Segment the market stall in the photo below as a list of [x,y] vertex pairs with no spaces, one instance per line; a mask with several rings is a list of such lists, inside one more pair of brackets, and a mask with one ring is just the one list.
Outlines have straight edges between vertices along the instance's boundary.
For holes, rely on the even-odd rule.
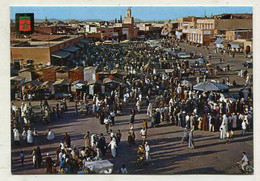
[[55,81],[53,84],[55,92],[55,97],[56,99],[66,97],[70,97],[70,84],[67,80],[63,79],[62,79]]
[[228,91],[229,89],[229,87],[227,85],[219,83],[213,82],[202,82],[200,83],[199,83],[193,86],[193,89],[196,90],[205,92],[216,91]]
[[85,162],[85,167],[89,169],[91,172],[91,173],[112,174],[113,170],[113,164],[107,160],[100,160],[98,161],[89,161]]

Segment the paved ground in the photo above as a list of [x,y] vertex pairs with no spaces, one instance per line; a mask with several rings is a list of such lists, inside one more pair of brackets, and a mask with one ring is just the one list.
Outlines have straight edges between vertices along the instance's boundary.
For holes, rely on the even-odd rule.
[[[127,136],[129,116],[128,114],[116,118],[116,125],[111,128],[115,130],[121,129],[123,135],[122,137],[122,141],[119,146],[119,152],[118,157],[112,159],[109,152],[108,155],[108,159],[115,164],[115,170],[118,170],[122,163],[125,163],[130,173],[137,174],[176,174],[185,173],[189,174],[194,173],[217,174],[223,173],[228,174],[235,173],[239,173],[237,169],[233,167],[234,163],[240,159],[241,155],[241,151],[246,151],[251,159],[253,158],[253,139],[252,132],[243,137],[239,136],[240,131],[236,131],[234,141],[230,144],[225,144],[225,140],[220,140],[218,132],[212,133],[205,131],[195,131],[194,136],[196,149],[192,150],[187,148],[187,144],[181,144],[180,142],[182,135],[182,129],[175,126],[168,126],[163,123],[161,127],[148,129],[148,139],[151,146],[151,152],[152,162],[147,166],[135,166],[137,145],[141,143],[141,138],[139,134],[141,127],[140,119],[147,118],[144,112],[136,116],[137,121],[135,125],[135,130],[137,137],[137,142],[136,146],[129,147],[127,143]],[[88,130],[92,133],[105,133],[105,127],[100,125],[96,118],[82,116],[78,118],[73,118],[73,108],[70,109],[66,114],[63,119],[59,120],[48,125],[35,125],[39,131],[40,135],[35,141],[34,146],[16,147],[12,146],[12,159],[13,157],[12,173],[19,174],[44,173],[44,169],[34,169],[32,166],[32,158],[31,153],[33,148],[38,144],[41,148],[44,158],[47,152],[55,159],[55,150],[57,147],[65,132],[67,132],[71,135],[72,141],[72,145],[80,146],[84,144],[83,136]],[[56,136],[55,140],[51,141],[47,141],[45,135],[47,128],[51,128],[55,132]],[[20,149],[25,152],[25,163],[24,167],[20,167],[19,154]],[[107,140],[109,140],[109,135],[105,135]]]
[[[129,173],[134,174],[236,174],[241,173],[234,166],[235,162],[241,158],[241,152],[244,151],[248,153],[250,159],[253,161],[253,135],[250,133],[243,137],[239,136],[240,131],[235,131],[235,137],[231,144],[225,144],[225,140],[220,140],[218,132],[213,133],[205,131],[194,131],[194,138],[196,149],[192,150],[188,148],[187,144],[181,144],[180,141],[183,133],[181,128],[174,126],[168,126],[163,123],[160,127],[148,129],[148,139],[151,146],[151,155],[152,159],[149,165],[140,166],[135,164],[137,147],[141,142],[141,137],[139,133],[141,126],[141,119],[145,118],[149,120],[145,113],[145,107],[143,107],[142,112],[136,116],[135,131],[137,138],[137,142],[135,146],[129,147],[127,143],[127,135],[130,110],[130,106],[124,107],[124,115],[116,118],[116,125],[111,128],[115,131],[120,129],[122,133],[122,141],[119,146],[117,158],[112,158],[109,152],[106,157],[115,165],[114,170],[116,171],[120,168],[122,164],[126,164]],[[49,125],[39,124],[34,125],[38,130],[40,135],[35,141],[34,145],[12,146],[12,174],[41,174],[45,173],[45,169],[34,169],[32,166],[32,152],[33,148],[39,145],[42,151],[44,160],[46,153],[50,153],[51,157],[56,160],[55,151],[65,132],[68,132],[72,139],[72,145],[81,146],[84,144],[83,137],[88,130],[92,133],[105,133],[105,127],[100,125],[98,120],[92,117],[80,116],[76,119],[73,115],[73,103],[69,103],[69,111],[65,113],[64,118],[51,123]],[[238,77],[235,70],[240,70],[242,62],[246,60],[241,56],[233,58],[227,57],[227,62],[231,65],[232,71],[226,73],[218,77],[221,81],[226,74],[230,75],[231,80],[236,79],[238,83],[244,84],[244,80]],[[45,134],[50,127],[56,134],[56,138],[52,141],[47,141]],[[205,53],[206,50],[182,44],[181,46],[185,46],[187,51],[191,50]],[[25,154],[25,165],[21,167],[19,156],[21,149]],[[219,63],[219,59],[220,55],[211,53],[213,57],[212,63]],[[33,102],[34,108],[37,109],[38,102]],[[107,142],[110,140],[109,135],[105,134]],[[50,104],[54,104],[56,101],[50,101]],[[219,66],[225,66],[224,63]]]

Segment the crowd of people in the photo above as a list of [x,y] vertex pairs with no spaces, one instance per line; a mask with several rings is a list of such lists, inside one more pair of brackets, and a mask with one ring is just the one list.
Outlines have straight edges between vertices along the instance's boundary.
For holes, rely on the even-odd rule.
[[[56,151],[56,160],[52,159],[49,154],[46,154],[46,173],[77,173],[83,170],[85,174],[92,172],[85,166],[85,162],[103,159],[107,158],[108,151],[114,159],[117,155],[122,135],[121,131],[113,132],[113,127],[117,124],[116,117],[125,114],[129,114],[122,108],[126,105],[133,105],[130,113],[129,120],[128,143],[130,147],[135,145],[136,136],[134,131],[136,122],[135,118],[136,114],[142,113],[142,108],[147,109],[148,121],[143,119],[140,135],[145,156],[145,160],[149,161],[151,159],[148,133],[148,129],[159,126],[163,123],[184,128],[184,132],[182,140],[183,143],[188,142],[188,147],[192,149],[196,148],[194,143],[193,134],[199,131],[219,132],[220,139],[225,139],[228,144],[231,141],[235,130],[241,130],[242,137],[253,128],[253,112],[252,87],[248,75],[244,76],[245,84],[243,88],[239,91],[237,99],[227,96],[227,92],[217,92],[213,91],[205,92],[193,89],[194,83],[204,82],[218,74],[222,69],[218,66],[214,66],[211,62],[211,55],[208,57],[204,57],[196,52],[188,52],[194,57],[200,57],[207,60],[203,63],[196,61],[192,63],[184,59],[180,59],[176,57],[176,53],[184,50],[180,47],[178,41],[170,40],[162,40],[159,46],[149,46],[149,44],[142,42],[118,48],[117,46],[91,46],[86,52],[86,61],[79,62],[80,65],[87,66],[97,66],[101,70],[111,70],[115,68],[119,69],[128,73],[123,77],[124,86],[117,86],[107,94],[96,93],[92,97],[85,93],[78,96],[74,97],[74,109],[76,118],[80,114],[98,118],[100,126],[104,126],[106,133],[110,135],[110,141],[106,140],[103,133],[97,134],[88,132],[84,137],[85,142],[81,148],[71,144],[71,138],[67,132]],[[16,145],[23,143],[20,139],[25,140],[28,144],[32,144],[34,139],[38,134],[36,129],[32,130],[32,123],[35,123],[36,115],[33,110],[31,102],[27,103],[22,103],[20,107],[12,103],[11,111],[12,115],[12,123],[14,139]],[[42,122],[48,124],[58,119],[62,119],[63,115],[68,109],[66,99],[63,99],[54,106],[50,106],[47,100],[40,101],[39,107],[42,118]],[[33,151],[33,163],[34,167],[39,168],[42,162],[40,147],[38,146]],[[48,141],[55,139],[55,133],[49,128],[46,137]],[[232,86],[231,81],[228,76],[222,83]],[[124,164],[121,169],[121,173],[127,173],[125,166]],[[206,68],[205,72],[201,71]]]

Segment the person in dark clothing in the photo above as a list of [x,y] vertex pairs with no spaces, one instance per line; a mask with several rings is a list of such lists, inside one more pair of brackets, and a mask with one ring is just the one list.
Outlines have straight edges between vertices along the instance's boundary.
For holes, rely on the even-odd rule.
[[47,106],[49,110],[49,105],[47,100],[45,98],[44,101],[43,106]]
[[61,118],[61,112],[60,114],[59,104],[57,102],[56,106],[56,110],[57,116],[59,118]]
[[97,147],[100,149],[103,159],[105,156],[107,146],[106,143],[105,138],[101,132],[100,136],[99,140],[98,138]]
[[156,111],[156,117],[155,122],[155,126],[158,126],[160,123],[160,112],[158,111]]
[[116,139],[117,145],[120,143],[122,135],[120,130],[118,130],[118,132],[116,134]]
[[61,145],[59,145],[59,146],[56,150],[56,156],[57,164],[59,164],[59,154],[61,151]]
[[51,174],[52,172],[52,164],[53,162],[50,156],[49,157],[49,153],[47,153],[46,160],[46,172],[47,174]]
[[66,132],[64,137],[62,141],[64,142],[65,139],[65,142],[68,148],[69,147],[70,149],[71,145],[71,139],[67,132]]
[[50,117],[51,121],[55,121],[56,120],[55,113],[56,115],[55,107],[53,107],[51,108]]
[[130,125],[133,125],[135,120],[135,118],[134,114],[131,114],[130,117]]
[[35,155],[36,161],[35,159],[36,163],[35,164],[36,168],[41,168],[42,158],[40,147],[37,147],[35,151]]
[[131,111],[131,115],[135,116],[136,113],[134,108],[132,108]]
[[102,126],[104,123],[105,115],[103,111],[101,111],[99,117],[99,121]]

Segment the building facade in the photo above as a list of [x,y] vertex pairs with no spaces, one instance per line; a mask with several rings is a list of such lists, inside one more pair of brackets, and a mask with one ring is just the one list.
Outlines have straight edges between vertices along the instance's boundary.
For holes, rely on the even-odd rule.
[[[69,47],[73,45],[83,39],[84,39],[84,36],[80,35],[79,36],[75,35],[75,36],[71,35],[68,39],[57,41],[51,42],[45,41],[31,42],[26,46],[21,45],[21,46],[17,45],[13,46],[11,44],[11,63],[14,63],[22,65],[28,63],[28,60],[33,60],[33,63],[38,64],[46,65],[50,65],[51,63],[52,58],[52,54],[55,54],[55,52],[58,52],[67,47]],[[71,52],[67,52],[67,55],[71,54],[69,53]]]

